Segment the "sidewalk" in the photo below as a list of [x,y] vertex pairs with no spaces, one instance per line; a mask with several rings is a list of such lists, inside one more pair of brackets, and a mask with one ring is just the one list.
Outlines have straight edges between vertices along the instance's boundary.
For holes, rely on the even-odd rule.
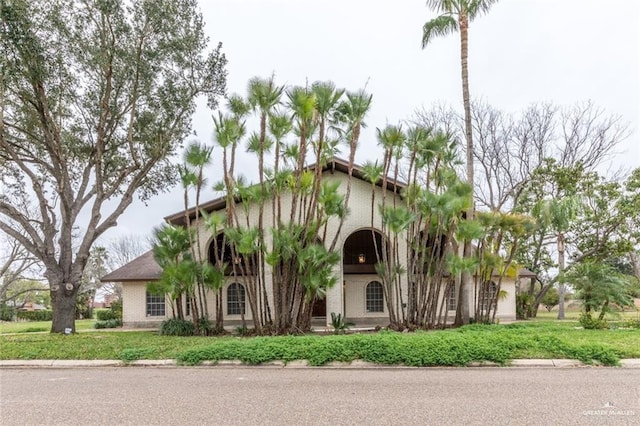
[[[321,366],[308,366],[306,361],[293,361],[286,364],[279,360],[258,365],[243,364],[240,360],[224,360],[214,363],[204,361],[199,367],[223,368],[236,367],[267,368],[328,368],[333,369],[337,368],[358,369],[404,369],[427,368],[467,368],[471,367],[530,368],[570,368],[581,367],[602,368],[602,366],[587,365],[578,360],[568,359],[516,359],[503,366],[490,362],[472,363],[465,367],[413,367],[398,365],[383,365],[357,360],[350,363],[334,362]],[[178,367],[176,360],[139,360],[128,363],[118,360],[0,360],[0,368],[23,368],[27,367],[40,368],[75,368],[108,367]],[[640,359],[622,359],[619,367],[608,367],[611,368],[640,369]]]

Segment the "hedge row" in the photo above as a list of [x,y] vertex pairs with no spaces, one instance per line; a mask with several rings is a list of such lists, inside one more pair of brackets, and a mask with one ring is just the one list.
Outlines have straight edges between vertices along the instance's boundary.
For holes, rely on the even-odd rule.
[[295,360],[307,360],[310,365],[322,365],[332,361],[349,362],[357,359],[382,364],[416,366],[463,366],[473,362],[489,361],[504,364],[523,350],[544,350],[563,358],[578,359],[586,363],[597,362],[606,365],[616,365],[620,357],[613,348],[600,344],[583,344],[565,341],[553,336],[522,336],[512,330],[503,328],[491,333],[472,326],[447,333],[416,333],[406,334],[387,332],[372,334],[341,336],[323,336],[260,337],[251,339],[220,340],[203,347],[188,349],[178,354],[177,358],[182,364],[196,365],[206,361],[232,360],[237,359],[248,364],[259,364],[276,360],[287,362]]
[[105,309],[107,310],[96,310],[96,314],[97,320],[102,321],[117,320],[122,318],[117,315],[117,313],[110,309]]
[[52,321],[53,317],[53,312],[50,310],[41,310],[39,311],[18,311],[16,316],[18,320],[35,321]]

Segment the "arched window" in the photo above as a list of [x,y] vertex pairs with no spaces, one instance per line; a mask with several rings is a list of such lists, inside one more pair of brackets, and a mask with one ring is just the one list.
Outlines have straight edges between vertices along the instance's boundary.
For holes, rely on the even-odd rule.
[[455,311],[457,309],[456,290],[455,285],[451,284],[447,295],[447,310],[451,311]]
[[243,285],[238,283],[233,283],[228,286],[227,292],[227,315],[240,315],[245,313],[245,289]]
[[384,299],[383,288],[381,283],[377,281],[373,281],[368,283],[366,287],[366,312],[372,313],[377,312],[384,312]]
[[209,261],[213,266],[222,263],[226,265],[224,272],[226,276],[233,275],[239,276],[255,274],[257,262],[257,259],[255,255],[248,257],[237,253],[222,232],[217,235],[215,240],[210,242],[209,249]]

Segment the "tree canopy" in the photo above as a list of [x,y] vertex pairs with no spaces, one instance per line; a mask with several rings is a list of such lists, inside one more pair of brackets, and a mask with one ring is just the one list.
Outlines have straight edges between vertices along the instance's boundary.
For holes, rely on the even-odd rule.
[[196,0],[77,1],[73,0],[12,0],[2,2],[0,12],[0,128],[0,230],[17,240],[44,265],[50,286],[54,312],[53,333],[74,328],[74,303],[91,247],[95,240],[116,224],[119,217],[137,196],[144,199],[164,190],[175,181],[175,167],[169,159],[191,132],[191,119],[197,96],[206,95],[210,107],[216,107],[218,98],[225,93],[226,61],[220,46],[210,52]]

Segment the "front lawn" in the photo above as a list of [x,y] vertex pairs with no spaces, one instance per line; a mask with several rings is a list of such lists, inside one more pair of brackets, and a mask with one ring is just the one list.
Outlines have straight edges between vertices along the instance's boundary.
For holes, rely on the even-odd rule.
[[[635,309],[627,309],[629,310],[610,313],[607,314],[605,318],[608,321],[623,321],[627,319],[640,319],[640,312]],[[550,312],[545,309],[540,309],[537,314],[536,318],[533,320],[541,320],[546,321],[553,320],[557,320],[558,312],[556,307]],[[565,311],[565,321],[578,321],[582,310],[571,309]]]
[[248,338],[232,337],[182,337],[160,336],[152,332],[105,332],[82,333],[69,336],[44,334],[0,335],[0,359],[120,359],[126,361],[141,359],[177,359],[181,364],[196,365],[205,361],[240,360],[248,364],[258,364],[276,360],[287,362],[295,360],[307,360],[312,365],[321,365],[334,361],[348,362],[357,359],[383,364],[421,366],[459,366],[475,362],[490,361],[503,364],[514,358],[573,358],[588,363],[598,362],[607,365],[615,365],[620,358],[640,358],[640,330],[634,329],[590,330],[576,329],[573,323],[531,322],[506,325],[473,325],[454,330],[408,333],[383,332],[368,334],[355,334],[336,336],[320,336],[316,335]]
[[[13,322],[0,322],[0,334],[5,333],[20,333],[43,332],[49,332],[51,329],[51,321],[15,321]],[[95,319],[86,319],[84,320],[76,320],[75,323],[77,331],[81,331],[94,329]]]

